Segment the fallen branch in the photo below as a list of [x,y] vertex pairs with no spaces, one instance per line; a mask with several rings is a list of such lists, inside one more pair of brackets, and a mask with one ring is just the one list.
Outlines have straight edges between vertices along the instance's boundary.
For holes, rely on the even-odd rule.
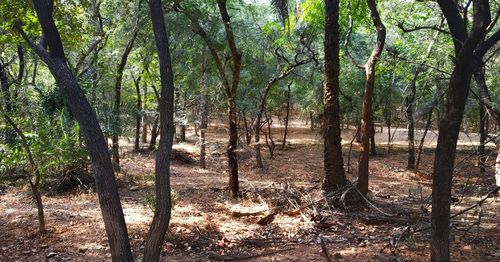
[[230,261],[245,260],[249,260],[255,258],[272,255],[283,252],[292,250],[292,248],[286,248],[288,249],[274,250],[276,251],[265,252],[260,254],[248,255],[221,255],[214,252],[210,253],[209,252],[208,258],[211,259],[218,261]]
[[318,236],[319,243],[321,247],[324,257],[324,258],[326,262],[331,262],[333,261],[326,247],[326,245],[322,237],[320,236]]

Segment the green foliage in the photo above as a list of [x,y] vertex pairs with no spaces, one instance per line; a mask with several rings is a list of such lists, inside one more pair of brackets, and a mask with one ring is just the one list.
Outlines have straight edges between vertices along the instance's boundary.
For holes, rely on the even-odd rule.
[[[147,193],[143,195],[142,200],[142,204],[147,207],[153,212],[155,212],[156,208],[156,197],[154,193]],[[172,188],[170,194],[171,200],[171,205],[172,209],[179,203],[180,199],[179,193],[175,190],[173,189]]]

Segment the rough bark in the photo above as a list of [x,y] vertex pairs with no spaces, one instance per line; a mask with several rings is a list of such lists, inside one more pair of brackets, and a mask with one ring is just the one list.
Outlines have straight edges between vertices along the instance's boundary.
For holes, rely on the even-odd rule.
[[498,39],[492,43],[491,38],[479,45],[485,37],[486,29],[490,20],[489,4],[487,0],[481,1],[473,1],[473,24],[469,33],[466,24],[461,15],[457,5],[453,1],[438,0],[438,4],[446,19],[453,39],[455,52],[454,68],[450,77],[444,112],[439,124],[439,133],[434,162],[432,194],[431,235],[431,261],[450,261],[449,244],[449,222],[451,189],[457,141],[463,116],[465,105],[469,91],[469,85],[473,73],[482,61],[482,56]]
[[167,231],[171,216],[171,199],[170,176],[170,157],[172,149],[174,128],[173,124],[174,104],[174,82],[169,48],[169,44],[161,0],[149,0],[149,5],[151,18],[159,60],[161,84],[159,109],[160,135],[159,147],[156,153],[155,178],[155,188],[156,194],[154,215],[145,245],[143,261],[147,262],[154,261],[159,261],[161,249]]
[[325,0],[325,41],[324,43],[325,63],[323,97],[324,110],[323,115],[324,145],[324,169],[323,190],[326,192],[332,192],[347,183],[344,167],[341,144],[340,111],[339,99],[340,87],[339,77],[340,71],[340,65],[339,52],[340,48],[339,31],[339,0]]
[[47,65],[61,91],[64,98],[68,104],[73,115],[80,125],[92,163],[96,184],[96,188],[113,261],[133,261],[129,242],[128,238],[128,234],[120,201],[118,190],[106,142],[95,113],[88,102],[75,77],[68,66],[64,53],[61,39],[54,21],[52,17],[53,3],[51,0],[39,0],[33,2],[36,12],[44,34],[45,42],[49,48],[50,52],[48,52],[40,45],[33,44],[27,35],[19,28],[23,38],[29,42],[30,46]]

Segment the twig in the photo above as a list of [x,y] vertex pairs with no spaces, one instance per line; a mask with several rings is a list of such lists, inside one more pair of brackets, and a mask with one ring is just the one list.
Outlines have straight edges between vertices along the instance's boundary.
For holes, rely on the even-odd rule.
[[324,260],[327,262],[331,262],[333,261],[328,251],[325,243],[322,237],[323,236],[318,236],[319,243],[321,247],[324,256]]
[[283,252],[292,250],[292,248],[287,248],[285,249],[277,250],[268,252],[260,253],[262,254],[246,255],[239,255],[241,256],[235,255],[220,255],[216,253],[209,253],[208,258],[218,261],[230,261],[245,260],[249,260],[254,258],[272,255]]

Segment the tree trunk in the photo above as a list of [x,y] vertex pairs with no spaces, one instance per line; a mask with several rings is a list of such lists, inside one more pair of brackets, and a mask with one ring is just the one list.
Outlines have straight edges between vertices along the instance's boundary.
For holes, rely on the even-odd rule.
[[249,127],[248,126],[246,115],[243,111],[243,118],[245,131],[245,135],[246,143],[249,144],[251,143],[251,131]]
[[147,262],[154,261],[159,261],[161,249],[166,235],[171,216],[171,199],[170,176],[170,157],[172,149],[174,128],[173,124],[174,104],[174,84],[171,60],[170,57],[168,37],[166,28],[161,0],[149,0],[150,13],[159,60],[161,84],[161,93],[159,107],[160,136],[159,147],[156,153],[155,178],[155,188],[156,194],[154,215],[145,245],[143,261]]
[[[146,121],[146,114],[143,114],[142,119],[142,125],[143,123],[142,130],[142,135],[141,139],[142,143],[147,143],[148,127],[148,125]],[[144,85],[144,94],[143,96],[146,101],[147,98],[147,85]],[[146,111],[146,107],[145,104],[147,103],[144,103],[144,107],[143,105],[144,111]]]
[[480,174],[485,172],[485,163],[486,159],[485,152],[485,143],[487,136],[485,129],[485,123],[486,117],[485,108],[480,102],[479,108],[480,114],[479,119],[480,129],[479,127],[480,139],[480,143],[478,147],[479,161]]
[[490,13],[488,1],[473,1],[473,23],[469,33],[467,29],[467,24],[463,19],[458,7],[452,2],[443,0],[438,0],[438,4],[446,19],[453,39],[455,53],[454,68],[450,77],[444,112],[439,125],[439,133],[435,155],[433,175],[431,227],[431,261],[450,261],[449,244],[449,222],[452,181],[457,142],[466,102],[468,97],[470,81],[473,73],[481,63],[484,55],[498,40],[498,33],[496,40],[491,38],[483,42],[486,34],[486,28],[490,23]]
[[225,71],[224,65],[212,39],[204,30],[198,21],[196,17],[192,16],[187,12],[183,12],[188,18],[191,21],[192,31],[202,37],[206,44],[214,60],[222,85],[225,90],[228,110],[227,116],[228,116],[229,139],[226,151],[228,160],[229,187],[233,197],[239,197],[238,166],[237,157],[235,151],[237,147],[238,136],[237,131],[237,119],[236,96],[240,78],[241,62],[241,55],[236,46],[235,39],[229,15],[227,9],[225,0],[217,0],[218,9],[223,22],[226,35],[227,46],[229,47],[231,55],[232,67],[231,73],[232,71],[231,85]]
[[115,82],[115,94],[113,122],[112,135],[112,156],[114,164],[118,167],[120,162],[119,147],[119,136],[121,132],[121,90],[122,84],[123,74],[128,58],[128,57],[131,52],[136,38],[138,33],[138,18],[136,23],[137,23],[131,38],[129,40],[123,53],[119,64],[117,68]]
[[264,132],[266,140],[266,145],[268,148],[270,154],[270,158],[273,159],[274,159],[274,155],[275,143],[272,137],[272,133],[271,126],[273,121],[272,120],[271,116],[268,117],[266,113],[266,122],[268,129],[267,133]]
[[340,67],[339,52],[340,48],[339,39],[339,0],[325,0],[325,40],[324,44],[325,60],[324,82],[323,91],[324,92],[323,99],[324,110],[323,115],[324,143],[324,169],[323,190],[328,193],[336,190],[347,182],[345,175],[342,153],[340,122],[340,109],[339,100],[340,86],[339,81]]
[[140,133],[142,116],[141,112],[142,108],[142,102],[140,88],[140,84],[141,76],[140,76],[136,79],[134,79],[134,83],[136,88],[137,101],[136,112],[136,125],[135,138],[134,149],[136,152],[139,151],[140,147]]
[[95,113],[88,102],[75,77],[68,66],[65,56],[60,36],[52,16],[53,2],[49,0],[41,0],[33,2],[35,9],[50,51],[48,52],[40,46],[32,44],[28,36],[19,28],[23,38],[29,42],[31,47],[47,65],[50,71],[56,80],[58,86],[73,115],[80,125],[81,131],[85,140],[93,166],[97,192],[113,261],[133,261],[123,212],[120,201],[119,195],[112,164],[110,160],[108,148]]
[[375,78],[375,67],[384,47],[386,31],[377,11],[375,0],[367,0],[367,4],[371,15],[372,21],[377,31],[377,40],[376,45],[364,67],[366,75],[365,86],[363,101],[362,115],[360,131],[361,135],[361,140],[360,157],[358,169],[358,187],[362,194],[366,195],[368,192],[369,168],[369,140],[371,131],[372,115],[372,106]]
[[42,177],[40,172],[38,166],[34,160],[29,144],[23,132],[17,125],[9,116],[3,108],[4,107],[0,106],[0,111],[7,123],[14,129],[16,133],[20,138],[21,144],[28,158],[28,160],[35,174],[35,182],[32,181],[32,177],[28,178],[29,182],[37,209],[38,218],[39,226],[39,234],[45,234],[46,232],[43,205],[40,191],[39,190],[40,184]]
[[374,125],[374,122],[372,118],[372,120],[370,138],[370,154],[371,156],[375,156],[377,155],[376,150],[375,133],[376,133]]
[[418,147],[417,156],[415,167],[415,171],[418,171],[421,158],[421,155],[423,150],[423,146],[425,141],[426,135],[432,123],[432,115],[434,107],[432,107],[428,114],[425,129]]
[[290,109],[291,91],[291,86],[293,82],[291,81],[287,87],[287,104],[286,109],[285,124],[284,122],[285,126],[283,137],[282,145],[282,149],[284,149],[286,145],[286,141],[288,132],[288,128],[290,113]]
[[410,86],[410,95],[406,99],[406,113],[407,117],[408,139],[408,150],[407,169],[412,170],[415,168],[415,158],[414,127],[413,108],[414,100],[416,89],[416,79],[417,73],[415,73],[412,82]]
[[200,89],[200,121],[199,119],[200,125],[200,137],[199,135],[200,143],[200,167],[206,170],[206,133],[208,116],[207,93],[206,79],[207,77],[207,67],[206,48],[203,48],[201,54],[201,66]]
[[158,134],[159,114],[158,116],[158,113],[155,117],[151,132],[151,135],[149,149],[152,150],[156,149],[156,142]]
[[[6,70],[7,70],[1,62],[0,63],[0,78],[1,90],[3,95],[3,99],[5,104],[5,109],[6,113],[11,113],[13,110],[11,98],[11,93],[9,87],[10,86],[7,75]],[[5,135],[7,144],[12,145],[15,141],[15,132],[11,132],[10,130],[6,130],[6,134]]]

